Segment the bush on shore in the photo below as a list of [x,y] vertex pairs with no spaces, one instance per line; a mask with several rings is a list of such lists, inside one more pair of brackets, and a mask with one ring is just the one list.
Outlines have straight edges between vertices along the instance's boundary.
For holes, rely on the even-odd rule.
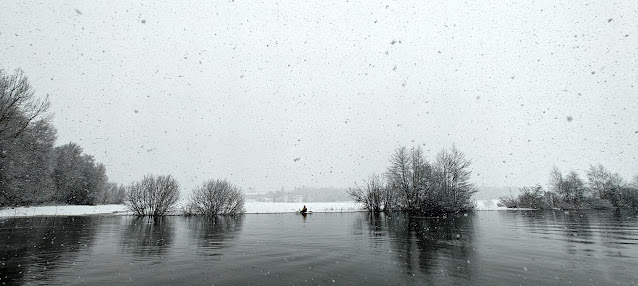
[[638,176],[634,177],[632,182],[628,183],[617,173],[608,172],[602,165],[592,165],[587,172],[587,181],[582,180],[576,172],[572,171],[565,176],[555,167],[551,170],[550,179],[550,190],[545,192],[540,185],[529,187],[520,188],[520,193],[516,198],[512,194],[500,198],[499,205],[514,208],[555,209],[587,209],[638,208]]
[[242,213],[244,210],[244,197],[241,189],[225,180],[210,180],[203,183],[200,187],[196,188],[190,196],[187,204],[183,212],[188,215],[204,215],[208,216],[223,215],[234,215]]
[[175,209],[176,204],[179,198],[179,185],[175,179],[170,175],[162,176],[146,175],[141,181],[133,183],[126,188],[124,203],[135,215],[142,216],[162,216]]

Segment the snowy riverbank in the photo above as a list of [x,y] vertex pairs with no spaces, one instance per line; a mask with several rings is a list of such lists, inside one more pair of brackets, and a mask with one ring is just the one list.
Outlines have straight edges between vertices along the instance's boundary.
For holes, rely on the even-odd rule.
[[[128,211],[124,205],[111,205],[83,206],[67,205],[65,206],[50,206],[28,207],[5,208],[0,210],[0,217],[50,216],[65,216],[88,215],[104,214],[119,215],[128,215],[133,214]],[[246,202],[245,207],[246,213],[287,213],[299,211],[304,203],[263,202]],[[316,212],[351,212],[362,211],[361,205],[354,202],[310,202],[305,203],[309,210]],[[482,211],[505,210],[508,208],[497,206],[498,200],[478,200],[476,210]]]

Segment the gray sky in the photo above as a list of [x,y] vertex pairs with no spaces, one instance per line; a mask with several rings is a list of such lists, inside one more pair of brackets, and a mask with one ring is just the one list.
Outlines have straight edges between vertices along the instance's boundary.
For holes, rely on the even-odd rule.
[[50,94],[59,144],[74,141],[106,166],[110,180],[126,184],[149,173],[174,175],[187,191],[209,178],[226,178],[245,188],[267,190],[304,185],[346,187],[386,168],[391,151],[401,145],[422,145],[431,159],[440,149],[454,144],[472,160],[473,180],[480,186],[516,186],[547,182],[553,164],[563,170],[585,171],[589,164],[600,163],[628,179],[637,172],[638,157],[638,2],[634,1],[413,1],[313,1],[201,1],[192,4],[178,1],[95,3],[88,1],[7,1],[0,1],[0,67],[7,71],[22,67],[39,95]]

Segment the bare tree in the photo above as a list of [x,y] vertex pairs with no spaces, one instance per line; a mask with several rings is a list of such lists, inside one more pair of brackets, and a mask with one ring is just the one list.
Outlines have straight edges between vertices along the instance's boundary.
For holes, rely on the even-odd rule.
[[510,194],[509,196],[501,197],[499,204],[511,208],[515,207],[520,208],[549,209],[553,207],[551,199],[552,199],[551,193],[544,191],[541,185],[534,185],[536,186],[524,187],[520,188],[520,194],[515,198]]
[[599,164],[595,166],[591,165],[588,171],[587,170],[588,187],[593,196],[597,198],[609,200],[610,203],[614,206],[620,206],[622,203],[622,191],[627,185],[624,179],[617,173],[612,173]]
[[566,197],[568,202],[579,205],[584,197],[586,190],[585,185],[583,181],[577,173],[572,171],[567,174],[565,180],[567,188]]
[[554,165],[550,174],[550,179],[549,183],[550,187],[550,190],[562,196],[563,194],[567,192],[566,189],[566,183],[561,171],[555,166]]
[[599,164],[595,166],[590,164],[590,167],[586,174],[588,180],[587,184],[590,191],[593,197],[602,198],[609,192],[610,186],[611,173],[604,167]]
[[623,206],[630,207],[636,209],[638,209],[638,175],[635,175],[632,180],[631,182],[621,189],[622,198]]
[[395,195],[387,197],[396,199],[391,205],[402,210],[411,211],[417,210],[419,190],[419,186],[422,181],[425,161],[423,158],[423,152],[420,147],[413,148],[409,150],[406,147],[402,146],[394,150],[394,154],[390,158],[390,165],[385,173],[388,180],[388,186]]
[[138,216],[160,216],[165,215],[170,211],[174,209],[179,197],[179,186],[176,180],[169,175],[156,177],[152,175],[147,175],[139,182],[135,182],[127,187],[125,198],[125,205]]
[[194,190],[189,199],[186,212],[189,214],[197,214],[209,216],[220,215],[233,215],[242,213],[244,209],[244,197],[241,189],[225,180],[210,180],[203,183],[203,185]]
[[585,196],[586,190],[585,185],[583,181],[576,172],[572,171],[565,176],[563,175],[555,165],[550,174],[550,189],[557,194],[562,201],[567,204],[565,207],[569,208],[580,207],[581,204]]
[[463,153],[454,146],[448,151],[444,149],[437,154],[433,167],[434,190],[437,194],[436,196],[438,200],[432,203],[438,203],[438,207],[431,211],[456,212],[466,210],[470,210],[474,208],[474,204],[471,198],[477,191],[476,187],[470,181],[471,172],[469,168],[471,161],[466,159]]
[[389,187],[395,195],[394,198],[398,200],[392,204],[397,207],[404,210],[414,209],[413,202],[414,204],[411,174],[411,161],[410,154],[407,148],[403,146],[396,149],[390,160],[390,165],[386,173],[388,180],[388,185]]
[[363,186],[356,186],[353,188],[348,190],[348,194],[358,203],[362,203],[365,209],[372,212],[380,212],[386,209],[386,205],[387,199],[385,198],[388,194],[386,185],[381,176],[377,175],[373,175],[366,181],[364,181]]
[[[450,151],[444,150],[438,153],[433,164],[424,159],[423,150],[418,146],[410,149],[403,147],[397,148],[390,159],[390,165],[386,172],[388,183],[383,197],[385,210],[400,210],[410,212],[422,212],[426,213],[437,212],[455,212],[472,209],[474,204],[470,197],[477,191],[475,186],[470,182],[470,174],[469,167],[471,162],[465,158],[463,153],[453,146]],[[353,189],[351,193],[354,198],[364,198],[366,187]]]
[[39,118],[46,121],[50,118],[47,113],[50,103],[47,96],[43,99],[39,99],[35,97],[34,92],[27,78],[22,71],[18,69],[13,75],[8,75],[2,70],[0,70],[0,141],[16,137],[23,133],[31,124]]
[[34,93],[26,77],[21,70],[17,70],[11,76],[0,69],[0,205],[29,205],[44,202],[51,198],[52,183],[51,176],[53,155],[52,150],[55,139],[55,130],[49,123],[50,116],[46,113],[50,105],[47,98],[41,100],[35,97]]

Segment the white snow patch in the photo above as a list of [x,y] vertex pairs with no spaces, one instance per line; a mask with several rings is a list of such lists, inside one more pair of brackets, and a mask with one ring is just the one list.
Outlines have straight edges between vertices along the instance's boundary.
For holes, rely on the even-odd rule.
[[503,210],[507,210],[508,208],[503,206],[503,207],[498,206],[499,199],[490,199],[488,200],[476,200],[476,206],[475,210],[480,211],[486,211]]
[[131,214],[124,205],[99,205],[95,206],[81,205],[66,205],[62,206],[49,206],[4,208],[0,210],[0,217],[14,217],[37,216],[73,216],[82,215],[105,214]]

